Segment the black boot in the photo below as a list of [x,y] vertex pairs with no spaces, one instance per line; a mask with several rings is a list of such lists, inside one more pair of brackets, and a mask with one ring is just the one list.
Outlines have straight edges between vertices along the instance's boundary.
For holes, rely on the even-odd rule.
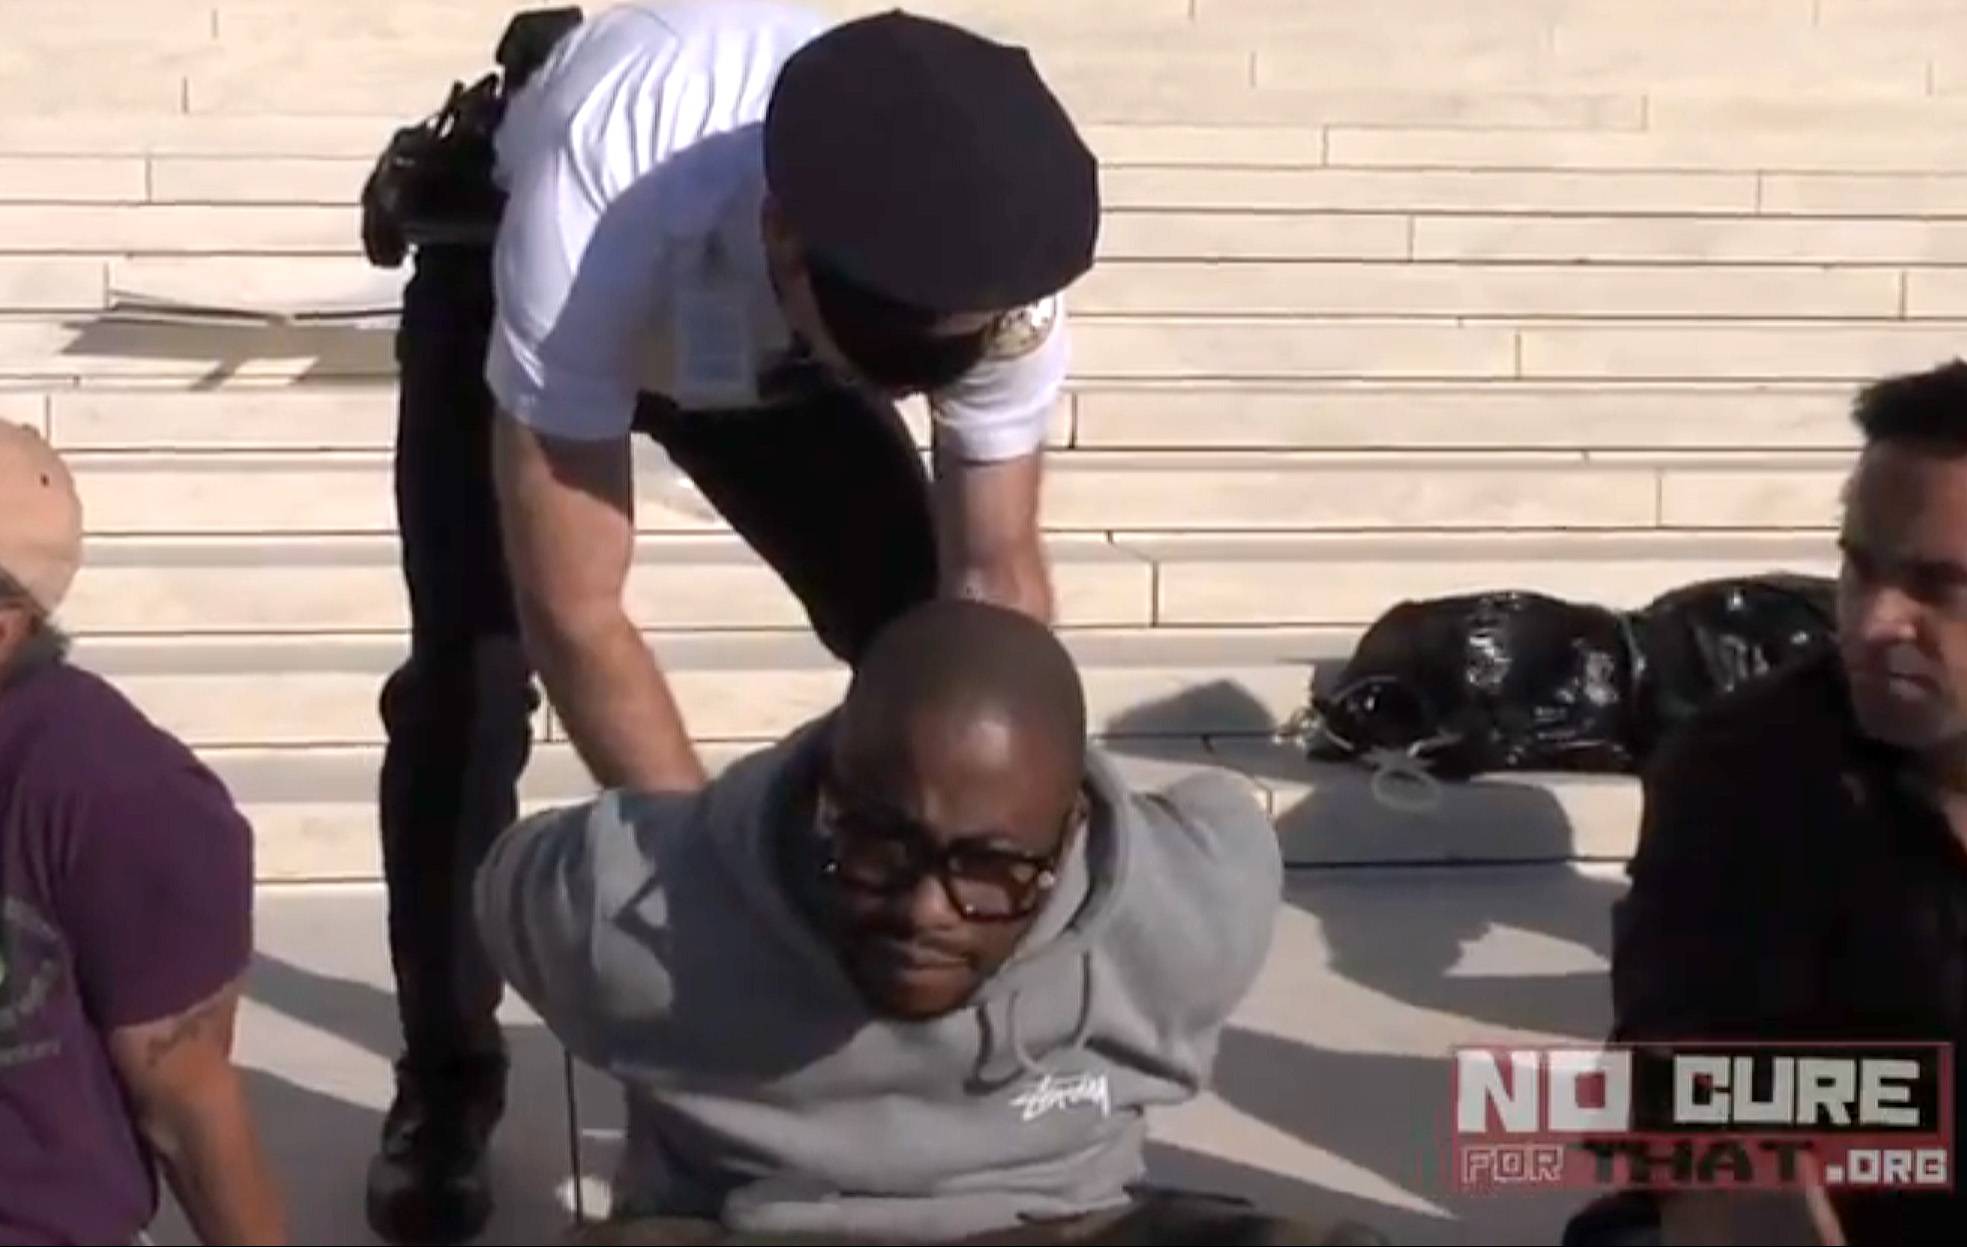
[[397,1094],[383,1125],[381,1150],[370,1166],[367,1184],[367,1219],[374,1232],[388,1243],[408,1245],[465,1243],[482,1233],[494,1207],[486,1159],[490,1136],[504,1110],[506,1066],[502,1059],[485,1058],[468,1065],[421,1069],[404,1062],[397,1067]]

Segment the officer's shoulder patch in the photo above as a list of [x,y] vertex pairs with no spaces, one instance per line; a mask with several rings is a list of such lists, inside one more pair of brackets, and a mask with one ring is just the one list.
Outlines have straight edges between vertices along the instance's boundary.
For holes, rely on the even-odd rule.
[[1049,338],[1058,318],[1058,296],[1052,296],[1000,315],[992,329],[986,358],[999,361],[1018,359],[1032,354]]

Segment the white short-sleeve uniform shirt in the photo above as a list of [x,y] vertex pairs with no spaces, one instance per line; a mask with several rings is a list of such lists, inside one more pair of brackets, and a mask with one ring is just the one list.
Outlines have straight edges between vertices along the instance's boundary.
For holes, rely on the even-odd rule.
[[[627,433],[640,391],[665,395],[687,413],[756,405],[758,376],[793,344],[769,279],[759,221],[764,195],[762,124],[779,70],[793,52],[828,27],[827,17],[772,0],[638,0],[597,14],[569,35],[509,106],[498,136],[498,180],[509,196],[494,253],[497,313],[486,370],[492,393],[511,416],[548,435],[595,441]],[[928,397],[938,437],[964,459],[999,462],[1041,447],[1067,370],[1068,340],[1062,303],[1056,297],[1034,311],[1050,330],[1026,352],[995,352],[953,385]]]

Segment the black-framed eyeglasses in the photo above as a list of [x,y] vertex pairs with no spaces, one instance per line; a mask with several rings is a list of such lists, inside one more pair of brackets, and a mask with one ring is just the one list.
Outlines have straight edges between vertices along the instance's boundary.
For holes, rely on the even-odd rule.
[[968,921],[1015,921],[1033,913],[1058,883],[1058,865],[1066,839],[1062,831],[1059,847],[1048,854],[1029,853],[969,839],[937,847],[923,831],[897,816],[875,817],[848,810],[821,785],[815,817],[829,849],[824,872],[842,885],[857,891],[886,896],[902,895],[913,889],[925,874],[935,873],[953,907]]

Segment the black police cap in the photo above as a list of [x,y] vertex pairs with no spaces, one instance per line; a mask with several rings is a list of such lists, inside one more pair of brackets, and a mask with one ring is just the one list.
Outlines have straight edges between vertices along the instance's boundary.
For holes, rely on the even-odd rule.
[[1024,49],[998,43],[955,26],[896,10],[835,26],[797,51],[783,67],[767,112],[764,143],[767,182],[790,225],[818,256],[849,277],[895,300],[935,312],[988,311],[1021,306],[1062,290],[1091,267],[1100,218],[1097,162]]

